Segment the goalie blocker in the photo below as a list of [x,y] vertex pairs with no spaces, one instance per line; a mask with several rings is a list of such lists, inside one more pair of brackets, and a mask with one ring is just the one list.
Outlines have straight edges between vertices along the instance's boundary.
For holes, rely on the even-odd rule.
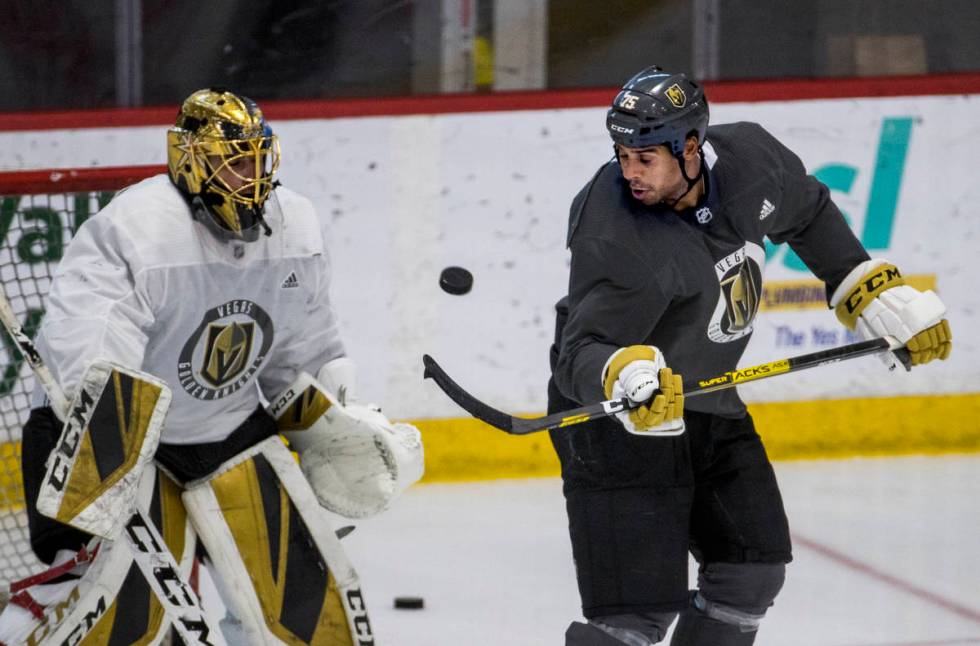
[[115,538],[129,515],[139,478],[152,459],[158,445],[165,417],[171,401],[171,392],[164,382],[144,372],[132,370],[100,359],[90,364],[84,374],[71,406],[60,438],[49,457],[37,502],[37,510],[46,516],[86,532],[107,538]]
[[[25,468],[25,489],[30,501],[38,493],[35,511],[51,517],[56,523],[30,512],[33,546],[47,561],[52,545],[63,542],[52,569],[11,586],[14,596],[0,618],[0,643],[87,643],[159,643],[172,623],[187,644],[224,644],[220,636],[213,633],[194,590],[185,582],[192,558],[194,536],[188,524],[177,485],[164,475],[158,478],[152,462],[170,400],[168,386],[151,375],[99,359],[88,364],[70,407],[35,409],[25,429],[28,439],[37,440],[47,459],[43,478]],[[53,402],[66,402],[57,384],[44,375],[40,361],[33,365]],[[76,555],[67,546],[93,534],[103,539],[93,539]],[[68,569],[82,579],[57,580]],[[59,436],[57,415],[66,418]],[[84,533],[65,534],[66,525]],[[34,464],[25,449],[25,464]],[[43,536],[51,533],[51,544]]]

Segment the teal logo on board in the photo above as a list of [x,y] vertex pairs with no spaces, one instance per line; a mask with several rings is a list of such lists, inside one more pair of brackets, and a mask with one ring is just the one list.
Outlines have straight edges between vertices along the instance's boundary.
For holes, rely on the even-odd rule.
[[[894,226],[897,203],[914,119],[910,117],[891,117],[883,120],[862,231],[855,231],[867,251],[883,250],[889,248]],[[859,173],[858,167],[843,163],[832,163],[820,167],[812,173],[832,191],[850,194]],[[809,271],[797,254],[786,245],[775,245],[767,240],[765,245],[767,264],[782,255],[782,265],[797,271]],[[845,212],[844,217],[853,226],[853,219]]]

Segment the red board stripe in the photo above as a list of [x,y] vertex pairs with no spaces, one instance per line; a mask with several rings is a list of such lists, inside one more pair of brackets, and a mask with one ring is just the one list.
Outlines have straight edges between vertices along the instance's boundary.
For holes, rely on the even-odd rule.
[[116,190],[146,178],[167,171],[164,165],[151,165],[149,166],[131,166],[58,169],[0,172],[0,195],[18,195],[68,193],[78,191],[107,191]]
[[[573,90],[527,91],[480,94],[461,94],[299,101],[260,101],[270,120],[353,118],[372,116],[539,110],[606,106],[616,92],[616,88],[594,88]],[[705,82],[710,102],[718,103],[878,97],[980,94],[980,73],[958,73],[941,75],[892,77],[797,79]],[[150,107],[131,109],[106,109],[0,113],[0,131],[41,130],[106,127],[160,126],[172,123],[176,113],[175,107]]]

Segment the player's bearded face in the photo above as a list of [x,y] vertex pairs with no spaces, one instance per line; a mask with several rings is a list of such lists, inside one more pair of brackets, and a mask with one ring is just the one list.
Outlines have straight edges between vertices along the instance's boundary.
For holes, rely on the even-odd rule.
[[632,197],[649,206],[663,203],[672,207],[687,190],[687,185],[681,173],[679,165],[665,145],[643,148],[630,148],[617,145],[616,150],[624,179],[628,182]]

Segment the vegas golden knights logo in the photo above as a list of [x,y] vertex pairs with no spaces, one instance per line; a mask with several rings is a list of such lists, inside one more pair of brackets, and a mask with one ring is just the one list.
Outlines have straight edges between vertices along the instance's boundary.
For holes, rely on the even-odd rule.
[[667,97],[674,106],[678,108],[683,108],[686,103],[686,95],[679,85],[675,83],[668,88],[665,93]]
[[765,251],[760,245],[746,241],[744,246],[718,258],[715,263],[716,276],[719,282],[719,298],[708,324],[707,335],[710,340],[717,343],[728,343],[744,337],[752,332],[754,320],[761,302],[762,279],[765,262]]
[[258,372],[273,344],[275,331],[272,319],[257,303],[243,299],[232,299],[205,311],[199,326],[188,336],[178,357],[177,368],[178,381],[186,393],[199,400],[217,400],[236,392],[249,384],[251,377]]
[[739,332],[749,327],[756,313],[759,303],[759,290],[749,262],[743,262],[737,273],[721,282],[723,293],[727,295],[726,304],[728,322],[727,329],[728,333]]
[[202,378],[215,387],[220,387],[235,379],[247,367],[252,350],[255,333],[255,322],[232,322],[228,324],[209,324],[206,334],[204,363],[201,373]]

